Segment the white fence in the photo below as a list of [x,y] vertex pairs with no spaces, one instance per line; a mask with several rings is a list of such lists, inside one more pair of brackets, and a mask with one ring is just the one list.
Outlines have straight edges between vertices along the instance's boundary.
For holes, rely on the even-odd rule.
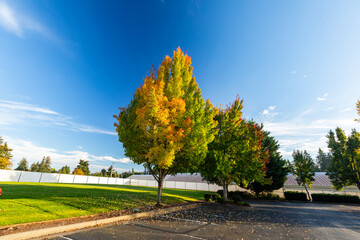
[[[52,173],[29,172],[25,171],[7,170],[0,170],[0,182],[29,182],[52,183],[66,183],[89,184],[101,184],[124,185],[144,186],[151,187],[157,187],[157,182],[154,180],[139,180],[135,179],[113,178],[108,177],[86,176],[66,174]],[[213,184],[209,184],[201,182],[194,182],[172,181],[164,181],[164,188],[183,189],[193,190],[210,191],[216,191],[223,188],[219,186]],[[232,184],[229,188],[230,191],[241,190],[238,186]]]

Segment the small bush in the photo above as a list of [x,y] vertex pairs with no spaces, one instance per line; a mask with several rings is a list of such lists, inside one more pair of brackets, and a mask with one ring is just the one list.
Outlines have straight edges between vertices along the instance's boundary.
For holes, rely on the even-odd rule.
[[204,198],[206,202],[210,202],[211,200],[211,194],[207,194],[209,193],[205,194],[204,193]]
[[235,195],[239,196],[243,199],[253,199],[254,197],[251,193],[244,191],[234,191],[233,194],[234,197]]
[[215,193],[211,195],[211,197],[212,201],[216,201],[217,199],[221,197],[218,193]]
[[291,191],[288,191],[284,192],[285,199],[288,200],[293,200],[306,201],[308,200],[306,194],[302,192]]
[[360,203],[360,199],[358,196],[354,195],[349,195],[331,194],[325,194],[321,193],[323,194],[311,194],[313,201],[323,202],[327,202],[344,203]]
[[224,197],[220,197],[216,199],[216,202],[219,203],[225,203],[225,201]]
[[242,202],[242,199],[240,195],[233,195],[232,200],[233,198],[234,203]]
[[221,196],[223,196],[223,190],[218,190],[217,193],[218,194]]
[[257,199],[270,200],[280,200],[280,199],[279,195],[270,193],[266,193],[268,194],[262,194],[256,197]]

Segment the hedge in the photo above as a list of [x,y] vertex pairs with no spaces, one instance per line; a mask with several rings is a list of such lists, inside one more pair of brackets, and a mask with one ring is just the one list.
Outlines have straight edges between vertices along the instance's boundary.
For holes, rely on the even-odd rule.
[[288,200],[293,200],[306,201],[308,200],[306,194],[302,192],[291,191],[288,191],[284,192],[285,199]]
[[348,195],[332,194],[328,194],[322,193],[320,194],[311,194],[313,201],[323,202],[327,202],[344,203],[360,203],[360,199],[359,196],[353,195]]

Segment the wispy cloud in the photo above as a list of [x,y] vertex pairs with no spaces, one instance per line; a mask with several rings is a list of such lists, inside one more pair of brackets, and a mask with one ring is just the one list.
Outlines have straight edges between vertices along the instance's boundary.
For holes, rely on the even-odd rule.
[[308,78],[308,75],[304,75],[303,78],[306,78],[304,79]]
[[290,74],[296,74],[298,72],[295,70],[293,71],[291,71]]
[[325,93],[323,96],[319,97],[316,98],[317,101],[325,101],[327,99],[328,93]]
[[13,8],[8,4],[4,1],[0,1],[0,26],[7,31],[17,36],[17,37],[24,38],[27,33],[35,33],[40,35],[44,38],[63,51],[68,54],[71,54],[66,47],[64,40],[48,28],[45,24],[41,23],[28,15]]
[[[87,160],[90,162],[90,167],[92,167],[93,163],[97,164],[102,163],[107,163],[108,167],[113,163],[129,163],[131,159],[125,158],[116,158],[112,156],[107,155],[101,156],[91,154],[85,151],[76,150],[66,151],[62,151],[52,148],[45,147],[37,145],[30,141],[14,138],[7,136],[3,136],[3,139],[8,142],[9,146],[13,149],[13,153],[16,163],[25,156],[30,163],[34,162],[41,161],[43,156],[50,156],[52,163],[55,168],[60,168],[61,166],[68,165],[72,168],[75,168],[78,163],[80,159]],[[16,167],[16,164],[13,165]]]
[[354,109],[352,108],[345,108],[338,111],[340,112],[340,113],[352,111],[354,111]]
[[28,103],[0,100],[0,128],[7,126],[15,126],[18,124],[39,125],[54,126],[63,127],[68,130],[93,133],[105,134],[112,135],[116,135],[115,131],[104,130],[94,126],[83,124],[75,123],[71,117],[61,114],[46,107],[36,106]]
[[20,37],[22,36],[23,32],[23,30],[13,10],[4,2],[0,2],[0,23],[3,28],[8,31]]

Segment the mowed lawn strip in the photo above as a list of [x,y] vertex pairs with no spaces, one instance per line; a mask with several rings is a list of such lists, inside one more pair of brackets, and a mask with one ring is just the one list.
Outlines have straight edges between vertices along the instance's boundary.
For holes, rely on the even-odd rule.
[[[107,185],[73,184],[43,183],[33,183],[1,182],[0,186],[3,190],[0,200],[0,226],[14,224],[40,221],[70,217],[74,217],[86,215],[134,208],[156,204],[156,200],[157,188],[122,185]],[[200,191],[185,190],[175,189],[163,189],[163,204],[169,204],[201,200],[206,192]]]

